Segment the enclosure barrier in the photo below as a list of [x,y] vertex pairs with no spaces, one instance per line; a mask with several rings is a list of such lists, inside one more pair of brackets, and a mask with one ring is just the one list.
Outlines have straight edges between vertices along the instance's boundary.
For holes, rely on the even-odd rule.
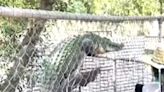
[[[23,92],[61,92],[61,90],[64,92],[115,92],[134,92],[135,85],[138,83],[149,83],[152,79],[152,73],[148,71],[148,65],[137,59],[145,55],[145,44],[151,45],[153,41],[155,43],[162,40],[162,23],[164,16],[129,16],[131,17],[125,16],[124,17],[118,16],[99,16],[87,14],[79,14],[67,13],[52,11],[37,10],[0,7],[0,16],[2,16],[9,19],[9,21],[13,19],[24,19],[26,18],[39,19],[35,21],[32,21],[29,29],[25,30],[25,35],[18,45],[12,47],[13,44],[8,41],[4,47],[7,46],[18,51],[9,52],[12,54],[7,55],[3,52],[0,58],[1,62],[0,66],[11,64],[9,63],[14,63],[8,71],[2,75],[2,80],[0,80],[0,91],[5,92],[11,92],[19,90]],[[100,73],[96,74],[96,79],[84,79],[88,82],[87,85],[68,85],[69,78],[66,74],[66,79],[62,80],[61,85],[56,85],[58,81],[56,78],[61,79],[53,76],[57,76],[54,72],[57,66],[55,66],[57,61],[66,61],[72,63],[63,63],[68,65],[63,68],[61,78],[65,77],[64,70],[71,70],[74,64],[70,61],[74,61],[78,62],[77,58],[73,58],[66,60],[62,58],[68,57],[67,54],[70,55],[69,57],[75,56],[79,54],[74,51],[75,47],[72,48],[68,54],[66,48],[68,44],[71,44],[71,40],[76,36],[80,34],[87,34],[88,32],[92,32],[98,36],[105,37],[116,43],[123,43],[124,45],[123,49],[121,50],[98,55],[97,57],[84,56],[80,68],[76,68],[80,70],[80,75],[76,74],[82,78],[88,75],[88,77],[93,76],[95,72],[91,73],[89,72],[96,68],[100,67]],[[157,37],[153,38],[147,38],[143,36],[144,25],[144,21],[157,21],[159,31]],[[64,90],[66,86],[72,87],[73,90]],[[5,66],[0,69],[1,70],[7,70]],[[137,32],[134,36],[130,34]],[[8,27],[14,25],[11,23]],[[15,37],[12,33],[11,37]],[[125,38],[122,34],[126,34]],[[57,87],[59,87],[58,91],[56,91]],[[0,30],[7,30],[2,28]],[[85,75],[87,71],[89,74]],[[73,75],[72,78],[77,77]],[[124,33],[125,30],[128,33]],[[19,37],[14,39],[20,39]],[[71,72],[70,75],[69,76],[72,76]],[[84,75],[81,77],[83,73]],[[18,30],[18,28],[15,29]]]
[[100,16],[88,14],[73,13],[65,12],[54,11],[38,10],[26,9],[14,8],[4,7],[0,7],[0,14],[1,16],[12,17],[18,17],[29,18],[33,18],[50,19],[56,19],[73,20],[78,20],[95,21],[110,21],[114,22],[129,21],[138,21],[151,20],[149,21],[154,20],[163,20],[164,18],[164,16],[106,16],[98,15]]
[[162,41],[160,40],[161,36],[161,25],[164,18],[164,16],[99,16],[88,14],[79,14],[64,12],[50,11],[40,10],[24,9],[14,8],[4,7],[0,7],[0,15],[3,16],[14,17],[31,18],[52,19],[59,19],[70,20],[74,20],[91,21],[109,21],[114,22],[131,21],[139,21],[150,20],[148,21],[154,20],[158,20],[159,26],[159,41]]

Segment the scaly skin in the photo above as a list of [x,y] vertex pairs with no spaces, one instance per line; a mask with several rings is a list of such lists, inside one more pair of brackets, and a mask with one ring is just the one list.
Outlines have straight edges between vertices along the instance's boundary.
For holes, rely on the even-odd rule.
[[[54,66],[55,68],[56,69],[50,71],[53,71],[53,75],[52,73],[48,83],[50,83],[50,87],[49,85],[48,89],[52,89],[47,91],[51,92],[63,92],[61,91],[65,89],[59,89],[59,86],[63,86],[61,85],[63,81],[63,80],[70,76],[75,70],[79,69],[82,64],[83,59],[86,54],[85,52],[81,50],[81,45],[83,40],[86,39],[91,39],[93,42],[94,47],[95,51],[95,54],[105,53],[110,51],[109,48],[113,48],[115,50],[121,50],[123,48],[123,44],[119,44],[111,41],[111,40],[104,37],[101,37],[95,34],[91,33],[86,33],[88,34],[80,35],[76,36],[72,38],[69,42],[67,42],[63,48],[64,50],[59,53],[60,58],[58,57],[56,58],[56,62]],[[100,49],[100,48],[103,49],[103,53]],[[96,51],[97,50],[99,51]],[[58,91],[57,90],[58,88]]]

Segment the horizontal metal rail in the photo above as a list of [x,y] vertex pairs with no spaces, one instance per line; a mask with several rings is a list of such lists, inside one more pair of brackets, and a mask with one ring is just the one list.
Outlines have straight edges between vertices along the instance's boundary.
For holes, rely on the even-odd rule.
[[101,16],[88,14],[72,13],[65,12],[53,11],[40,10],[26,9],[14,8],[4,7],[0,7],[0,16],[13,17],[18,17],[29,18],[33,18],[50,19],[57,19],[72,20],[76,20],[93,21],[110,21],[114,22],[129,21],[146,21],[157,20],[161,19],[159,20],[164,20],[164,16]]

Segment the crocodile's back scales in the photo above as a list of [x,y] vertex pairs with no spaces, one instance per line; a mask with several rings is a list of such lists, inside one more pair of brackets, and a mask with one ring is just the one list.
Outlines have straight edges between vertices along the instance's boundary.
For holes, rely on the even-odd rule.
[[[59,51],[59,52],[55,60],[56,60],[54,64],[55,69],[50,71],[53,71],[53,75],[52,73],[49,82],[51,86],[47,88],[50,89],[54,90],[58,89],[59,90],[55,92],[59,92],[66,89],[64,89],[59,88],[65,85],[66,85],[64,80],[70,77],[74,71],[78,70],[83,63],[82,62],[85,55],[87,55],[87,53],[90,48],[85,49],[81,49],[84,47],[92,47],[91,53],[92,51],[95,54],[99,54],[99,52],[95,50],[98,50],[100,48],[104,50],[106,52],[111,50],[108,48],[113,48],[114,50],[118,50],[122,48],[124,46],[121,44],[115,43],[111,41],[111,40],[104,37],[101,37],[97,35],[92,33],[87,33],[89,34],[80,35],[72,37],[71,40],[66,40],[69,41],[64,44],[61,51]],[[84,45],[88,45],[89,46],[86,46]],[[84,42],[89,42],[87,43]],[[53,90],[52,92],[54,92]],[[87,41],[84,41],[85,40]]]

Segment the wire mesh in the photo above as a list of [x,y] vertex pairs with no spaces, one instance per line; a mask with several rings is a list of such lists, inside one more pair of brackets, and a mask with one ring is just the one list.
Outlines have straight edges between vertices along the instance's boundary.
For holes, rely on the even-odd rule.
[[[107,22],[99,21],[93,21],[71,20],[41,20],[18,18],[12,18],[6,17],[7,21],[1,24],[2,27],[0,29],[2,33],[0,35],[1,40],[0,47],[0,72],[0,92],[134,92],[135,85],[138,83],[146,83],[151,82],[152,78],[152,73],[150,72],[148,67],[151,67],[140,61],[137,60],[145,54],[145,50],[152,42],[153,39],[155,45],[158,41],[157,38],[148,38],[145,36],[151,36],[152,31],[150,27],[154,26],[151,21],[133,21],[119,22],[105,21]],[[83,35],[90,34],[91,31],[94,35],[87,37],[96,43],[91,43],[91,45],[94,44],[94,48],[93,52],[97,53],[93,56],[88,56],[80,49],[82,48],[81,44],[85,37],[83,39]],[[117,45],[122,44],[120,43],[124,43],[124,48],[117,50]],[[117,43],[116,45],[109,47],[106,45],[113,42]],[[159,32],[159,30],[155,28],[156,32]],[[96,52],[98,47],[100,51]],[[93,49],[92,47],[87,50]]]

